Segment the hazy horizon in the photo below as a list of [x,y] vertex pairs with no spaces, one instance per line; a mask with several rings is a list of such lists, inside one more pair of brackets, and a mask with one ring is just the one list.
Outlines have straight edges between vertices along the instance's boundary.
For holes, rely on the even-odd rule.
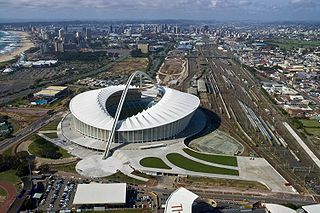
[[104,0],[45,0],[41,1],[31,0],[18,0],[6,1],[0,0],[0,21],[73,21],[77,20],[81,21],[106,20],[201,20],[228,21],[249,21],[264,22],[287,21],[320,21],[320,0],[285,0],[281,1],[273,0],[179,0],[174,1],[166,0],[155,0],[151,1],[145,0],[138,0],[130,1],[120,0],[116,1]]

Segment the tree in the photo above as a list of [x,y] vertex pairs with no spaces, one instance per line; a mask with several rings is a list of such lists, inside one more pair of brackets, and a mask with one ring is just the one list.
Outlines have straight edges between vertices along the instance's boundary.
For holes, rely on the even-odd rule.
[[16,175],[20,177],[26,176],[30,174],[29,168],[29,164],[28,161],[22,161],[19,166],[18,166],[16,171]]
[[40,172],[40,173],[45,174],[50,173],[50,168],[48,164],[44,164],[44,165],[39,166],[39,168],[38,168]]

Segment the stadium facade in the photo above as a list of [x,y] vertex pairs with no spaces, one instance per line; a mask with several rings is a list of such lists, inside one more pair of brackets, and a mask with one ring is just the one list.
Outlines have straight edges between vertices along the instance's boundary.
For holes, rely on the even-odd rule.
[[[73,119],[74,128],[83,135],[106,143],[112,131],[117,113],[120,113],[113,139],[114,143],[139,143],[157,141],[173,138],[187,127],[192,117],[200,104],[199,98],[193,95],[181,92],[167,87],[163,87],[158,85],[151,87],[147,85],[144,87],[131,86],[127,85],[110,86],[105,88],[85,92],[78,95],[73,98],[70,103],[70,109]],[[123,104],[119,107],[118,105],[123,95],[125,98]]]

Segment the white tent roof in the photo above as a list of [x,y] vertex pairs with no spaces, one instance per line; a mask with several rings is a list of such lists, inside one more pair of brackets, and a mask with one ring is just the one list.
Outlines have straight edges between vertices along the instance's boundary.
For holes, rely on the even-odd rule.
[[284,206],[277,204],[267,203],[263,203],[265,204],[261,204],[269,211],[267,212],[274,213],[296,213],[296,211],[292,209],[285,206]]
[[125,204],[126,202],[126,183],[119,183],[105,184],[95,183],[92,183],[88,184],[78,184],[77,188],[73,202],[74,205],[89,204]]
[[320,211],[320,204],[316,204],[312,205],[302,206],[303,209],[308,213],[319,213]]
[[186,189],[181,187],[172,193],[166,202],[165,211],[165,213],[187,212],[192,212],[192,207],[193,203],[198,197],[199,196],[190,191]]
[[[198,97],[172,89],[164,87],[165,93],[159,102],[153,106],[135,115],[124,120],[120,121],[121,125],[118,131],[130,131],[153,128],[174,122],[181,119],[194,112],[200,106],[200,101]],[[82,93],[73,98],[70,103],[70,112],[80,121],[94,127],[101,129],[111,130],[114,119],[107,111],[104,106],[105,101],[113,94],[124,89],[124,85],[120,85],[118,86],[112,86],[102,89],[94,90]]]

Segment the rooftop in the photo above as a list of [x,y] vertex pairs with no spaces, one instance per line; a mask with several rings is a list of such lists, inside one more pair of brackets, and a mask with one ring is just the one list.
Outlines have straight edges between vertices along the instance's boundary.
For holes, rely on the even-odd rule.
[[105,184],[95,183],[92,183],[88,184],[78,184],[76,193],[73,202],[74,205],[89,204],[125,204],[126,202],[126,183],[117,183]]

